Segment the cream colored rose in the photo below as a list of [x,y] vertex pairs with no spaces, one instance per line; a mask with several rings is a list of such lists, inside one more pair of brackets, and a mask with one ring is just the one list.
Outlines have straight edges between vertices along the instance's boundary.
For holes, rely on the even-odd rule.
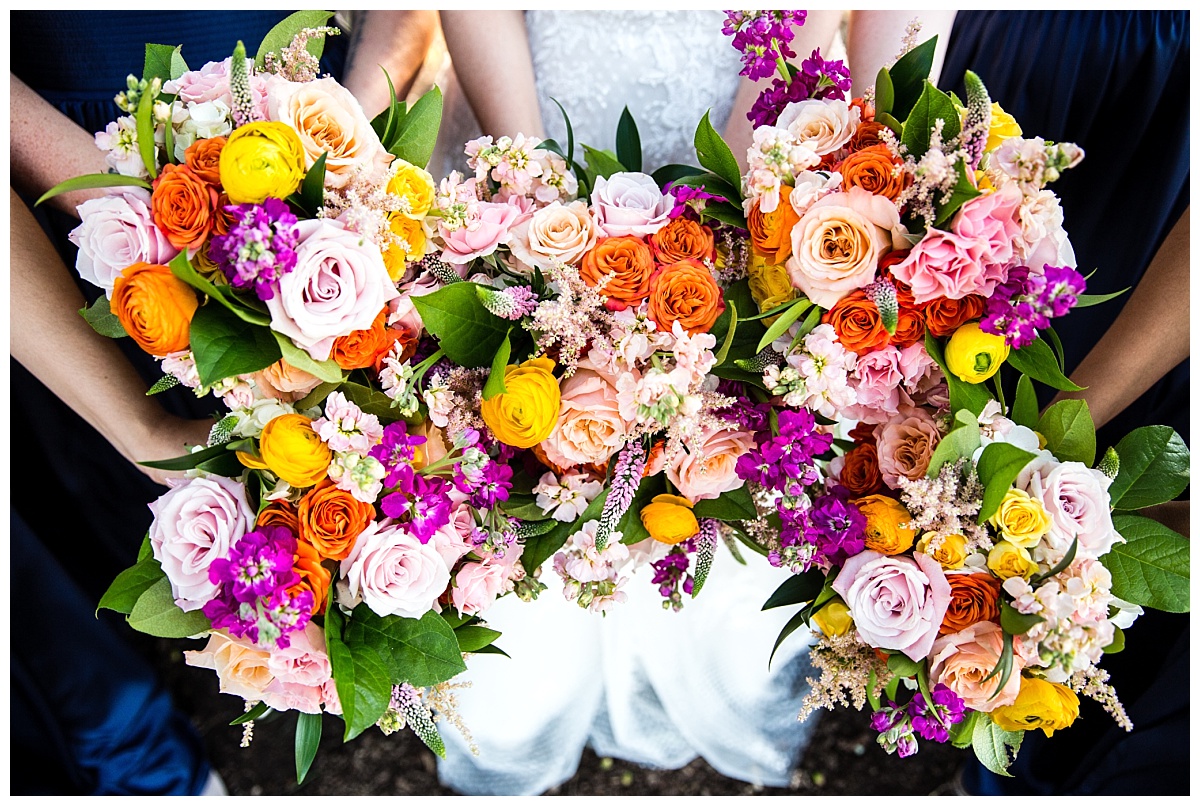
[[220,692],[235,695],[249,701],[262,701],[264,689],[274,680],[274,676],[269,670],[270,653],[259,649],[250,644],[234,639],[222,632],[209,632],[209,642],[202,650],[183,652],[187,665],[215,670],[218,676]]
[[786,129],[791,135],[821,156],[834,152],[848,141],[857,129],[861,117],[858,109],[850,107],[845,101],[807,100],[787,105],[779,117],[775,127]]
[[814,203],[792,230],[792,255],[786,264],[792,283],[822,308],[831,308],[845,295],[872,282],[879,258],[893,247],[893,231],[899,229],[898,209],[889,200],[853,186],[848,192],[833,193]]
[[306,155],[306,167],[311,167],[323,152],[326,156],[325,186],[333,188],[343,187],[359,169],[372,179],[381,180],[392,158],[384,148],[357,100],[345,88],[331,77],[303,83],[279,81],[273,83],[268,94],[268,109],[271,119],[285,123],[297,130]]
[[706,431],[696,445],[689,445],[686,451],[681,450],[668,462],[666,470],[668,479],[676,486],[681,494],[693,502],[700,500],[717,498],[720,494],[741,487],[743,482],[736,472],[736,460],[754,446],[752,435],[744,431],[723,429]]
[[585,201],[578,200],[566,205],[556,201],[534,212],[530,218],[515,227],[509,245],[514,256],[522,263],[529,267],[538,266],[544,270],[554,263],[575,264],[595,245],[597,235],[596,228]]
[[616,388],[585,359],[575,374],[562,383],[560,411],[554,430],[541,444],[549,460],[560,467],[607,462],[610,457],[624,445],[627,432],[626,424],[619,414]]
[[320,379],[305,371],[291,365],[282,359],[253,374],[253,379],[262,393],[268,397],[285,402],[293,403],[302,399],[321,383]]

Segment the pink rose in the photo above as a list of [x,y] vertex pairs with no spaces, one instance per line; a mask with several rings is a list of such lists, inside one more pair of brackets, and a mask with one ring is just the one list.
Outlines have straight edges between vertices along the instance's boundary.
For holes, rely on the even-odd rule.
[[271,328],[290,338],[319,362],[328,359],[335,339],[357,330],[369,330],[375,318],[388,302],[400,295],[388,274],[379,249],[358,234],[348,231],[339,222],[317,219],[300,221],[296,226],[299,236],[296,267],[280,279],[278,292],[266,302],[271,316]]
[[522,213],[517,206],[506,203],[477,202],[477,215],[469,219],[465,225],[450,231],[439,222],[439,231],[445,246],[440,258],[452,264],[464,264],[476,258],[493,253],[499,245],[507,243],[511,235],[511,230]]
[[460,504],[452,508],[450,522],[435,531],[430,542],[444,562],[448,570],[452,569],[459,560],[474,548],[471,538],[475,528],[475,521],[472,509],[464,504]]
[[154,224],[149,206],[151,193],[141,188],[122,188],[110,191],[104,196],[86,201],[77,208],[82,222],[67,236],[79,249],[76,259],[76,268],[81,278],[101,288],[111,298],[115,279],[129,266],[138,262],[165,265],[179,253]]
[[596,371],[591,363],[584,360],[574,375],[562,382],[560,412],[553,432],[541,444],[551,462],[564,468],[580,464],[595,464],[604,463],[625,444],[627,425],[618,412],[617,391],[606,376]]
[[209,632],[209,640],[203,650],[183,652],[186,665],[215,670],[218,676],[220,693],[235,695],[249,701],[262,701],[264,691],[273,679],[269,666],[270,653],[240,639],[233,638],[222,632]]
[[933,645],[951,598],[949,585],[938,562],[923,553],[916,553],[913,558],[905,556],[887,556],[875,551],[864,551],[846,561],[832,585],[850,610],[860,639],[872,647],[900,651],[915,662],[924,659]]
[[253,379],[260,390],[265,396],[285,402],[292,403],[300,400],[322,383],[321,379],[291,365],[282,359],[252,375]]
[[881,475],[886,485],[892,489],[898,489],[900,477],[914,480],[923,477],[926,473],[932,453],[942,437],[932,417],[922,408],[905,406],[889,421],[876,427],[878,463]]
[[930,656],[930,685],[940,683],[948,687],[963,700],[967,708],[984,712],[1014,703],[1019,692],[1021,683],[1021,672],[1025,665],[1021,656],[1014,652],[1012,673],[1003,689],[993,698],[1000,680],[999,675],[984,683],[984,679],[996,668],[1003,648],[1003,632],[997,624],[982,620],[959,632],[941,637],[934,642]]
[[[219,101],[232,109],[233,101],[229,83],[229,73],[231,65],[231,57],[219,62],[209,62],[198,70],[187,71],[177,79],[169,80],[163,83],[163,92],[170,94],[176,94],[181,102],[198,104]],[[253,68],[253,59],[246,58],[250,79],[250,86],[256,110],[260,119],[268,119],[267,98],[267,90],[270,83],[264,74],[255,72]]]
[[1029,475],[1026,490],[1031,496],[1041,501],[1051,519],[1051,528],[1034,550],[1035,559],[1053,564],[1063,557],[1074,539],[1078,538],[1077,558],[1099,558],[1108,552],[1114,543],[1125,541],[1113,527],[1108,489],[1112,481],[1101,472],[1078,462],[1071,461],[1058,464],[1043,463]]
[[869,423],[884,423],[898,413],[898,407],[903,403],[911,404],[911,400],[902,388],[904,377],[900,362],[901,351],[890,345],[858,357],[852,379],[858,404],[846,412],[847,417]]
[[[976,197],[966,202],[954,217],[952,228],[957,235],[973,243],[972,251],[977,261],[983,264],[1010,264],[1014,258],[1014,242],[1021,238],[1022,230],[1017,215],[1023,197],[1016,187],[1010,184],[995,192]],[[980,293],[990,294],[991,288]]]
[[275,678],[263,691],[262,701],[277,711],[296,710],[308,713],[320,713],[323,700],[322,686],[331,679],[332,667],[327,653],[322,629],[310,620],[303,631],[290,633],[290,647],[273,650],[268,660],[268,669]]
[[636,172],[617,172],[606,178],[598,177],[591,195],[595,220],[599,235],[603,237],[625,236],[629,235],[644,236],[655,233],[669,222],[674,203],[672,197],[664,195],[650,176]]
[[372,611],[381,616],[396,615],[409,618],[419,618],[432,609],[450,581],[449,570],[433,543],[423,544],[404,527],[390,520],[371,522],[358,537],[351,552],[341,564],[342,579],[338,584],[338,602],[350,607],[364,601]]
[[149,533],[153,556],[161,565],[171,585],[176,604],[185,611],[197,610],[217,595],[219,585],[210,581],[208,571],[213,560],[227,557],[229,551],[254,524],[255,514],[248,504],[244,487],[240,482],[218,475],[171,482],[173,488],[148,505],[154,516]]
[[481,563],[467,563],[456,573],[454,586],[451,590],[451,596],[454,607],[464,616],[475,615],[484,611],[491,606],[499,595],[504,592],[506,577],[505,568],[494,561]]
[[700,437],[698,444],[685,451],[679,451],[668,463],[666,469],[667,478],[678,488],[679,493],[694,503],[699,500],[716,498],[721,494],[741,487],[743,482],[736,472],[736,463],[739,457],[754,447],[753,435],[745,431],[724,429],[708,429]]

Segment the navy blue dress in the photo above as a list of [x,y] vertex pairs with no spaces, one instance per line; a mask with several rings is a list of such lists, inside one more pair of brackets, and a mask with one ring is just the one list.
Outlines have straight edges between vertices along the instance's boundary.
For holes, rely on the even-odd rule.
[[[130,465],[111,445],[11,358],[12,502],[11,597],[14,624],[22,625],[12,641],[12,794],[199,794],[210,771],[201,742],[185,716],[176,710],[150,666],[125,641],[129,629],[105,611],[102,615],[115,630],[92,614],[96,601],[119,571],[132,564],[151,519],[147,505],[164,491]],[[89,133],[100,131],[121,113],[112,100],[130,73],[141,76],[145,43],[182,45],[181,55],[192,69],[229,57],[240,38],[252,55],[265,34],[287,14],[282,11],[218,12],[13,12],[11,16],[11,72]],[[48,207],[34,211],[74,274],[75,250],[65,236],[79,221]],[[220,406],[214,399],[199,400],[189,391],[179,387],[158,397],[166,409],[182,417],[207,418]],[[117,342],[148,385],[162,375],[157,363],[125,338]],[[346,35],[328,39],[321,70],[340,77],[347,50]],[[75,277],[89,302],[102,292]],[[42,502],[48,490],[56,505],[51,513]]]
[[[1005,12],[958,12],[940,82],[964,97],[962,75],[967,68],[981,76],[993,100],[1016,117],[1027,135],[1078,143],[1087,157],[1051,187],[1061,198],[1066,224],[1082,272],[1096,271],[1088,284],[1090,293],[1109,293],[1138,283],[1164,239],[1188,206],[1190,179],[1189,85],[1190,19],[1188,11],[1098,12],[1051,11]],[[966,777],[968,789],[980,794],[1187,794],[1189,753],[1188,615],[1147,611],[1127,633],[1125,652],[1106,656],[1103,663],[1136,728],[1127,735],[1093,701],[1082,697],[1079,722],[1047,739],[1038,731],[1028,731],[1011,780],[971,767]],[[1189,361],[1184,362],[1098,432],[1100,450],[1138,426],[1168,424],[1190,442]],[[1112,302],[1071,312],[1056,328],[1063,342],[1069,374],[1117,318],[1127,295]]]

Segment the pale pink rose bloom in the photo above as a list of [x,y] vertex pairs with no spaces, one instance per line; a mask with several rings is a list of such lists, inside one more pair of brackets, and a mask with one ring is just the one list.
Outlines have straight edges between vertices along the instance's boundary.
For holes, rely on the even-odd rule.
[[227,557],[229,551],[255,523],[255,514],[248,504],[244,487],[240,482],[219,475],[172,481],[172,488],[148,506],[155,517],[148,532],[154,558],[158,560],[171,585],[176,604],[185,611],[197,610],[217,595],[220,586],[210,581],[208,571],[213,560]]
[[788,200],[797,216],[801,219],[816,201],[825,196],[837,191],[841,188],[842,178],[839,172],[832,172],[826,175],[812,171],[804,171],[795,176],[793,188]]
[[989,712],[999,707],[1014,704],[1020,689],[1023,659],[1014,652],[1012,673],[1000,693],[995,696],[1000,680],[999,675],[984,683],[985,678],[996,668],[1003,648],[1003,632],[997,624],[983,620],[959,632],[941,637],[934,641],[930,657],[930,685],[940,683],[948,687],[963,700],[967,708],[983,712]]
[[744,483],[736,472],[736,460],[754,447],[753,435],[742,430],[708,429],[700,437],[696,444],[687,451],[679,451],[666,466],[667,477],[678,489],[680,494],[694,503],[700,500],[718,498],[722,493],[742,487]]
[[900,364],[901,350],[889,345],[858,357],[852,377],[857,403],[855,407],[845,413],[847,417],[869,423],[877,424],[886,422],[898,413],[898,408],[902,402],[911,404],[911,400],[902,388],[905,378]]
[[115,281],[127,267],[138,262],[166,265],[179,253],[154,224],[150,207],[151,193],[141,188],[122,188],[107,191],[106,195],[83,202],[77,209],[82,223],[68,234],[69,240],[79,248],[76,259],[76,268],[81,278],[103,289],[110,299]]
[[282,358],[264,369],[252,374],[252,378],[262,394],[267,397],[289,403],[293,403],[302,399],[323,382],[320,379],[306,371],[293,366]]
[[176,378],[183,385],[191,389],[198,389],[201,385],[198,371],[195,364],[194,357],[190,349],[171,353],[163,357],[160,363],[163,372]]
[[423,544],[404,527],[390,520],[372,522],[358,537],[350,554],[341,564],[342,581],[338,587],[338,602],[352,607],[362,600],[379,616],[396,615],[409,618],[419,618],[435,607],[436,601],[450,582],[449,570],[433,543]]
[[933,645],[951,598],[949,584],[938,562],[922,553],[912,556],[887,556],[875,551],[864,551],[847,560],[831,586],[840,595],[852,614],[859,638],[870,647],[900,651],[915,662],[924,659]]
[[591,198],[598,234],[604,237],[626,236],[630,235],[645,236],[655,233],[669,222],[674,203],[672,197],[663,194],[654,180],[646,174],[637,172],[617,172],[606,178],[598,177],[592,191]]
[[254,387],[245,381],[239,380],[220,396],[224,405],[231,410],[243,409],[252,407],[256,399]]
[[491,254],[502,244],[506,244],[510,239],[513,226],[521,215],[519,208],[507,203],[477,202],[477,216],[469,219],[465,225],[452,231],[439,223],[439,231],[445,246],[440,258],[451,264],[466,264],[475,258]]
[[1039,463],[1029,475],[1026,491],[1041,502],[1050,516],[1051,528],[1035,549],[1035,558],[1053,563],[1064,556],[1074,539],[1078,538],[1077,558],[1099,558],[1108,552],[1113,544],[1124,540],[1113,526],[1108,489],[1112,481],[1100,471],[1088,467],[1082,463],[1072,461],[1054,465]]
[[296,225],[299,237],[296,267],[280,279],[278,292],[266,304],[270,312],[272,329],[290,338],[319,362],[328,359],[335,339],[357,330],[369,329],[375,318],[389,301],[399,296],[377,247],[358,234],[345,230],[341,224],[333,221],[316,219],[302,221]]
[[274,678],[270,670],[270,653],[259,648],[241,639],[232,638],[223,632],[210,631],[208,643],[201,651],[183,651],[185,663],[191,666],[215,670],[218,676],[220,693],[237,695],[248,701],[259,701],[263,699],[263,693]]
[[1077,263],[1073,247],[1063,226],[1064,218],[1059,199],[1050,190],[1042,190],[1023,199],[1018,214],[1021,230],[1021,236],[1016,245],[1020,262],[1036,272],[1041,273],[1046,265],[1075,267]]
[[488,609],[500,594],[504,592],[507,577],[505,569],[501,564],[489,561],[479,563],[467,563],[456,573],[454,585],[451,589],[451,601],[460,614],[467,616],[476,615]]
[[607,377],[596,371],[585,358],[574,375],[562,382],[560,412],[553,432],[541,444],[551,462],[564,468],[580,464],[604,463],[624,445],[628,425],[619,412],[617,391]]
[[343,714],[336,686],[336,682],[332,677],[321,685],[322,698],[326,712],[339,715]]
[[290,633],[290,647],[271,651],[267,667],[275,678],[265,689],[261,700],[276,710],[296,710],[308,713],[320,713],[323,698],[322,686],[331,679],[332,671],[331,663],[327,654],[323,630],[310,620],[303,631]]
[[813,203],[791,232],[793,253],[785,265],[792,283],[816,304],[828,309],[853,290],[866,286],[873,281],[879,258],[893,248],[893,233],[900,230],[898,209],[887,198],[874,195],[857,186],[848,191],[828,194]]
[[807,100],[788,104],[780,114],[775,126],[786,130],[795,138],[821,156],[834,152],[848,141],[856,131],[861,115],[859,110],[840,100]]
[[941,439],[941,435],[931,415],[920,407],[902,407],[899,413],[887,422],[877,426],[875,430],[879,468],[884,482],[890,489],[898,489],[901,476],[913,481],[922,477],[926,474],[932,453]]
[[[163,92],[170,94],[177,94],[179,100],[185,103],[206,103],[219,101],[232,109],[233,101],[229,83],[231,57],[219,62],[209,62],[198,70],[187,71],[177,79],[169,80],[163,83]],[[253,70],[253,59],[247,58],[247,64],[251,91],[258,117],[264,120],[268,118],[267,91],[269,84],[267,77]]]
[[473,549],[471,538],[475,525],[475,521],[472,509],[463,503],[452,508],[450,521],[434,532],[430,542],[444,562],[448,570],[452,569],[459,560]]
[[933,387],[944,378],[938,366],[926,350],[923,342],[918,342],[899,350],[899,368],[904,378],[904,386],[913,394],[922,393]]

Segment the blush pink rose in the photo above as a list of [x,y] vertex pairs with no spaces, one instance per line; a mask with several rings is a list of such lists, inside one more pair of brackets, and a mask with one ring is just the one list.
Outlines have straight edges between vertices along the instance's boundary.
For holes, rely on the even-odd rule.
[[963,700],[967,708],[983,712],[990,712],[996,708],[1014,703],[1020,690],[1021,672],[1025,665],[1021,656],[1014,652],[1012,673],[1003,689],[993,698],[1000,680],[999,675],[984,683],[985,679],[997,665],[1003,648],[1003,631],[996,623],[982,620],[959,632],[941,637],[934,642],[930,656],[930,685],[940,683],[948,687]]
[[[227,58],[220,62],[209,62],[198,70],[187,71],[178,78],[164,82],[163,87],[164,93],[177,95],[179,100],[185,103],[194,103],[198,104],[219,101],[232,109],[233,101],[229,83],[229,75],[232,58]],[[247,63],[251,92],[259,119],[268,120],[267,95],[268,86],[272,83],[263,73],[257,73],[253,68],[253,59],[247,58]]]
[[171,585],[176,604],[185,611],[197,610],[217,595],[219,585],[209,580],[209,567],[214,559],[227,557],[229,551],[255,523],[255,514],[248,504],[244,487],[240,482],[218,475],[173,482],[172,488],[148,506],[155,517],[148,532],[154,558],[158,560]]
[[606,463],[611,456],[624,445],[627,434],[627,424],[619,412],[617,391],[606,376],[595,370],[592,364],[585,359],[575,374],[562,383],[560,411],[554,430],[541,444],[551,462],[564,468],[580,464],[593,464]]
[[358,537],[351,552],[341,564],[342,581],[338,582],[338,602],[352,607],[364,601],[372,611],[381,616],[396,615],[409,618],[419,618],[432,609],[450,581],[449,570],[432,542],[423,544],[404,527],[390,520],[371,522]]
[[1038,463],[1037,468],[1029,476],[1026,488],[1027,492],[1042,503],[1050,517],[1051,527],[1035,549],[1035,557],[1053,564],[1063,557],[1074,539],[1078,538],[1077,558],[1098,558],[1109,552],[1114,543],[1125,541],[1113,526],[1108,489],[1112,481],[1100,471],[1088,467],[1082,463],[1072,461],[1058,464]]
[[885,555],[874,551],[864,551],[847,560],[832,585],[851,611],[860,639],[872,647],[900,651],[915,662],[925,657],[933,645],[951,598],[949,583],[937,561],[922,553],[916,553],[914,557]]
[[689,446],[690,450],[680,451],[666,465],[666,477],[678,488],[679,493],[693,502],[720,497],[722,493],[741,487],[744,482],[736,473],[736,464],[739,457],[754,447],[753,435],[745,431],[724,429],[708,429],[701,435],[697,446]]
[[262,701],[277,711],[295,710],[307,713],[320,713],[323,700],[323,685],[331,679],[332,669],[327,653],[323,630],[310,620],[303,631],[290,633],[290,647],[272,651],[268,661],[268,669],[275,678],[263,691]]
[[[464,504],[458,504],[451,511],[450,521],[434,532],[431,542],[449,570],[464,556],[473,549],[471,538],[475,528],[475,521],[472,509]],[[437,461],[431,457],[430,461]]]
[[328,359],[335,339],[357,330],[369,330],[375,318],[389,301],[399,296],[377,247],[356,233],[346,230],[340,222],[318,219],[300,221],[296,226],[299,237],[295,270],[281,276],[278,293],[266,302],[271,318],[271,328],[290,338],[319,362]]
[[606,178],[598,177],[592,192],[591,198],[598,235],[605,237],[628,236],[645,236],[655,233],[669,222],[674,203],[672,197],[663,194],[654,180],[646,174],[637,172],[617,172]]
[[898,489],[901,477],[913,480],[923,477],[927,470],[932,453],[941,439],[941,435],[931,415],[922,408],[906,406],[888,422],[878,425],[875,430],[879,469],[885,484],[892,489]]
[[902,387],[905,378],[900,364],[901,350],[889,345],[857,358],[851,384],[855,390],[857,404],[845,412],[846,417],[868,423],[878,424],[886,422],[898,413],[898,408],[902,402],[912,404]]
[[270,653],[240,639],[233,638],[222,632],[209,632],[209,641],[201,651],[184,651],[185,664],[196,667],[211,669],[217,672],[220,693],[235,695],[249,701],[262,701],[263,693],[274,679],[270,669]]
[[464,264],[476,258],[493,253],[499,245],[507,243],[511,237],[512,229],[522,214],[518,206],[506,203],[477,202],[477,215],[456,230],[449,230],[439,223],[439,231],[445,246],[440,258],[452,264]]
[[165,265],[179,253],[153,222],[150,206],[151,194],[142,188],[120,188],[101,197],[87,200],[77,208],[82,222],[68,234],[69,240],[78,247],[76,268],[81,278],[103,289],[107,297],[111,298],[115,280],[130,265],[140,262]]
[[500,564],[495,562],[472,563],[464,564],[455,576],[454,586],[451,590],[451,599],[455,608],[464,616],[476,615],[488,609],[505,589],[507,577],[506,569]]
[[544,270],[557,262],[575,266],[596,243],[596,228],[586,202],[580,199],[567,204],[555,201],[533,213],[513,227],[513,237],[509,243],[510,250],[519,263],[523,273],[532,273],[532,268],[536,266]]

